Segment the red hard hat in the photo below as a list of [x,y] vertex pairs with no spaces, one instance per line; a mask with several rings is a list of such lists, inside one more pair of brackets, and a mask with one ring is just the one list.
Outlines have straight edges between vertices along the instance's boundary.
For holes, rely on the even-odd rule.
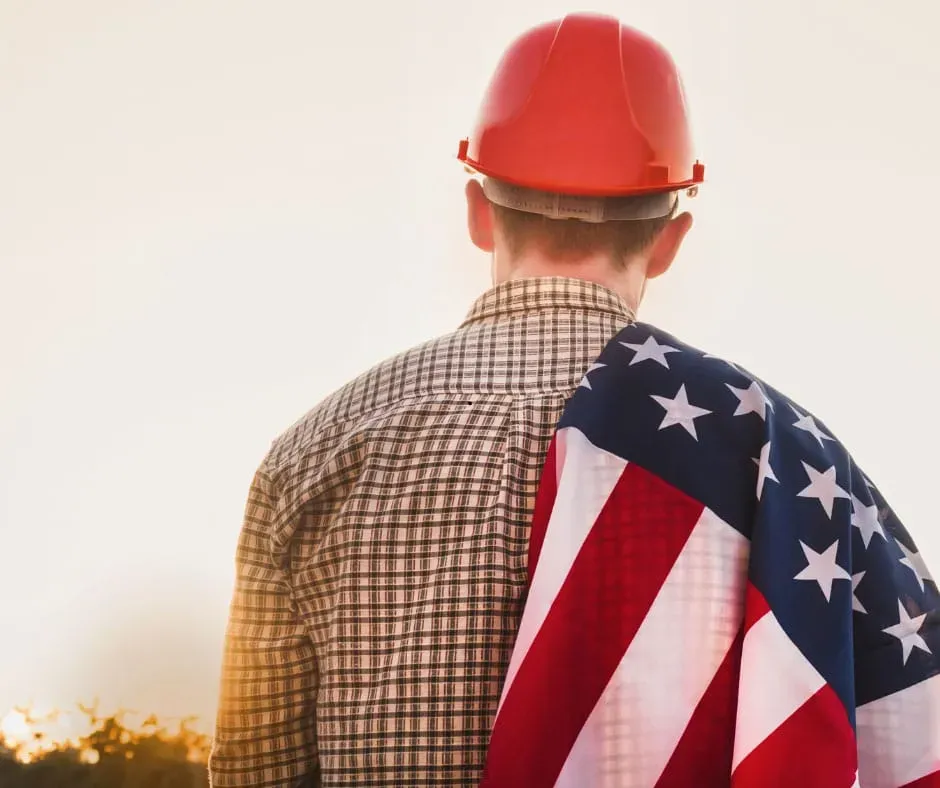
[[658,42],[611,17],[591,14],[573,14],[538,26],[519,36],[503,55],[484,97],[473,135],[460,143],[458,158],[475,171],[510,184],[561,194],[601,196],[639,195],[690,188],[704,180],[704,166],[695,160],[681,79],[670,55]]

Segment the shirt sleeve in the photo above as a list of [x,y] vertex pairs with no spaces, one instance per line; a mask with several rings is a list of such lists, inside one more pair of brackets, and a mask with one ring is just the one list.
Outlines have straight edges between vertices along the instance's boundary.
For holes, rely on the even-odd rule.
[[211,788],[319,785],[314,699],[318,680],[313,645],[296,611],[286,562],[276,560],[271,546],[278,494],[274,483],[263,466],[256,472],[250,491],[237,549],[235,587],[226,631],[219,704],[209,768]]

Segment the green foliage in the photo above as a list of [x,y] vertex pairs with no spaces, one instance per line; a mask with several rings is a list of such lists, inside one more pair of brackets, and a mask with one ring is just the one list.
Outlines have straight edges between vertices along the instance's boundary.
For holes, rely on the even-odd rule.
[[[184,720],[173,733],[168,732],[154,717],[147,718],[140,730],[131,730],[124,725],[118,714],[100,719],[83,707],[92,724],[92,732],[75,743],[46,746],[24,763],[25,753],[33,751],[22,742],[12,744],[0,734],[0,788],[130,788],[204,788],[208,784],[206,766],[209,749],[208,737],[189,728],[190,720]],[[42,733],[36,733],[37,742],[42,738]]]

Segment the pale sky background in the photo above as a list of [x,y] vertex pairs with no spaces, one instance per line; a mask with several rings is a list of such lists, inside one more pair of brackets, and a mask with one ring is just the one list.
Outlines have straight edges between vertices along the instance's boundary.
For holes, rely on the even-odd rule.
[[[488,281],[488,260],[466,240],[457,141],[469,132],[483,88],[504,46],[522,29],[574,9],[554,0],[399,0],[391,4],[215,0],[0,0],[0,713],[14,703],[63,704],[100,695],[103,702],[167,714],[213,714],[236,540],[250,477],[274,437],[328,393],[381,358],[454,327]],[[939,9],[931,0],[851,0],[598,2],[589,10],[608,11],[654,35],[672,50],[683,73],[708,182],[691,207],[698,221],[677,264],[653,289],[640,316],[699,346],[739,361],[823,417],[884,492],[937,572],[940,562],[937,486],[938,283],[937,204],[940,191],[940,60],[935,52]]]

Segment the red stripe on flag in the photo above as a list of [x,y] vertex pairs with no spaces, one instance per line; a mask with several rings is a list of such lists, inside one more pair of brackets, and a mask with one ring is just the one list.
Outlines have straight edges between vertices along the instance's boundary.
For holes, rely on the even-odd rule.
[[857,760],[855,736],[841,701],[829,685],[825,685],[780,725],[740,763],[733,776],[731,788],[773,788],[777,786],[798,786],[802,788],[849,788],[854,784]]
[[540,482],[535,501],[530,534],[528,560],[528,581],[531,585],[537,563],[542,547],[557,493],[557,443],[558,439],[557,434],[551,440],[540,478]]
[[901,787],[902,788],[940,788],[940,771],[938,771],[920,778]]
[[[549,788],[554,784],[581,729],[599,699],[703,511],[703,506],[642,468],[633,464],[627,466],[610,494],[517,673],[495,721],[481,788]],[[582,494],[591,494],[587,485]]]
[[770,605],[761,593],[748,581],[745,596],[745,615],[744,620],[745,634],[750,630],[750,628],[770,612]]
[[690,721],[660,778],[656,783],[656,788],[673,788],[727,786],[733,763],[734,735],[737,706],[737,694],[744,633],[742,629],[735,639],[708,688],[696,708]]

